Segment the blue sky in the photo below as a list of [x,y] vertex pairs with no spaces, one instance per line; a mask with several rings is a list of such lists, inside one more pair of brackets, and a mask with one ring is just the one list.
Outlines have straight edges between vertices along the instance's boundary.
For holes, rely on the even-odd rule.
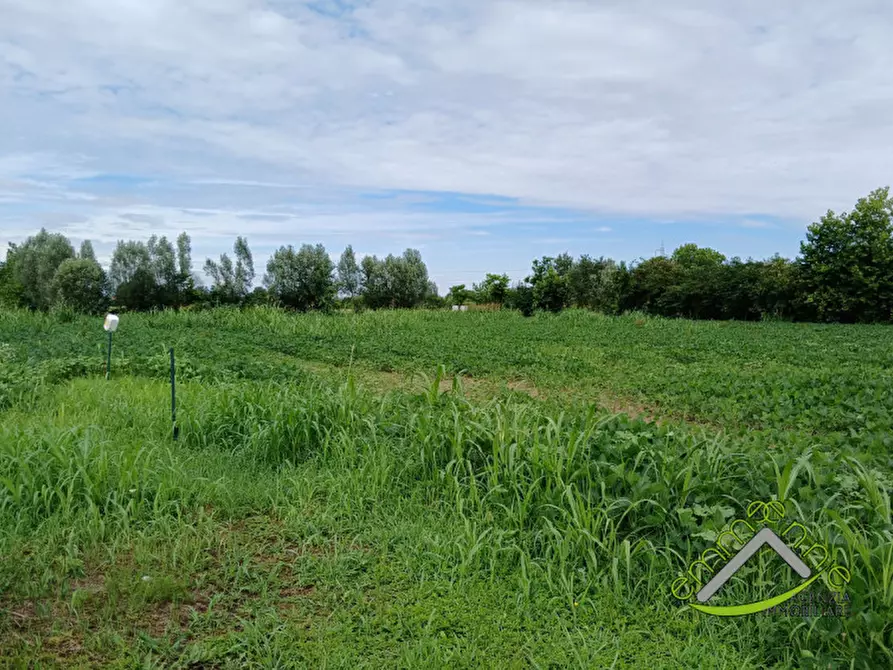
[[318,0],[309,4],[284,0],[28,0],[0,0],[0,252],[43,227],[94,242],[100,261],[107,261],[116,240],[191,233],[196,265],[231,248],[235,235],[247,235],[259,269],[278,245],[322,242],[336,257],[349,242],[358,253],[383,255],[418,247],[442,293],[453,283],[478,281],[488,271],[522,279],[534,257],[561,253],[603,255],[630,261],[691,241],[740,257],[795,256],[807,225],[829,209],[846,209],[873,188],[893,183],[893,41],[893,5],[880,1],[703,2],[468,0]]

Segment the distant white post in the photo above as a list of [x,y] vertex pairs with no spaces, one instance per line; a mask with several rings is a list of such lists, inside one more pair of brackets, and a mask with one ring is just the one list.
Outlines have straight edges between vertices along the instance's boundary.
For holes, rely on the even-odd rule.
[[119,321],[119,316],[112,314],[107,314],[103,327],[108,333],[107,365],[106,374],[106,380],[109,380],[110,376],[111,353],[112,349],[112,338],[113,332],[117,329]]

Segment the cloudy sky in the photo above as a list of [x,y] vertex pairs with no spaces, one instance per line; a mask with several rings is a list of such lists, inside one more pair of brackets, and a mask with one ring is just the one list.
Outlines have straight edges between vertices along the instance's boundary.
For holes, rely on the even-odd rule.
[[278,245],[322,242],[335,256],[350,242],[360,254],[398,253],[408,246],[420,249],[442,293],[452,283],[476,281],[488,270],[522,278],[534,256],[570,251],[633,260],[688,241],[713,247],[730,256],[795,255],[806,226],[828,209],[849,209],[857,198],[893,181],[893,11],[890,0],[609,1],[557,0],[316,0],[0,0],[0,252],[43,226],[93,243],[105,261],[117,240],[190,232],[196,261],[229,250],[236,235],[247,235],[259,268]]

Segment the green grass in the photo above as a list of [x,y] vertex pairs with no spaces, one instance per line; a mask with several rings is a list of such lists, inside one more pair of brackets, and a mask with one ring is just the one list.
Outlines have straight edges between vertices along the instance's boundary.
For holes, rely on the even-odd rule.
[[[706,323],[571,313],[525,319],[513,314],[419,312],[324,316],[260,310],[125,316],[116,336],[111,381],[102,380],[104,339],[98,319],[59,320],[20,312],[0,313],[0,656],[9,665],[208,667],[884,667],[893,663],[893,527],[890,508],[891,347],[893,332],[884,327]],[[852,571],[852,613],[843,619],[713,618],[680,606],[668,589],[674,578],[748,502],[775,497],[792,500],[800,520],[832,547],[838,561]],[[742,572],[733,592],[752,601],[774,591],[778,567],[763,561]],[[166,363],[170,345],[178,350],[180,441],[171,440]],[[620,406],[661,420],[650,423],[613,410]]]

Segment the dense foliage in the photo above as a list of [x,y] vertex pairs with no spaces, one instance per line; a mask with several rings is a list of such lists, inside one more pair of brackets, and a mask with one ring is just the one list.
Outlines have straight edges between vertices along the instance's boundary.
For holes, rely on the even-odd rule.
[[105,291],[107,280],[105,273],[99,263],[94,259],[87,257],[82,257],[77,259],[67,259],[60,264],[54,275],[52,287],[54,301],[57,305],[70,308],[78,312],[89,314],[99,313],[105,309],[107,303]]
[[264,282],[271,294],[277,298],[282,305],[304,311],[312,309],[327,309],[331,307],[336,293],[334,277],[335,266],[322,244],[314,246],[304,244],[297,252],[290,246],[281,248],[274,253],[268,263]]
[[[764,260],[727,258],[715,250],[685,243],[668,256],[661,255],[630,264],[583,255],[576,259],[567,253],[533,260],[531,275],[510,288],[508,276],[492,273],[468,289],[464,284],[451,287],[445,298],[440,298],[418,250],[408,249],[400,256],[366,256],[358,263],[350,245],[335,265],[322,245],[283,246],[269,259],[262,287],[253,287],[255,269],[246,238],[238,237],[234,246],[235,262],[226,254],[203,265],[212,285],[205,289],[192,273],[190,239],[185,233],[179,236],[176,249],[166,238],[118,242],[101,296],[95,292],[96,269],[90,266],[90,296],[67,297],[59,291],[55,273],[65,261],[76,258],[72,245],[64,236],[43,231],[9,250],[6,263],[0,265],[0,304],[46,310],[58,302],[86,312],[106,303],[133,310],[200,305],[280,305],[300,310],[328,310],[338,303],[371,309],[429,307],[474,303],[503,306],[529,315],[536,311],[557,312],[572,306],[613,314],[635,311],[661,316],[701,319],[886,322],[893,318],[893,199],[884,187],[859,200],[852,212],[828,213],[809,227],[798,258],[790,260],[777,256]],[[92,247],[85,241],[78,259],[94,260]],[[71,285],[72,265],[65,271]]]

